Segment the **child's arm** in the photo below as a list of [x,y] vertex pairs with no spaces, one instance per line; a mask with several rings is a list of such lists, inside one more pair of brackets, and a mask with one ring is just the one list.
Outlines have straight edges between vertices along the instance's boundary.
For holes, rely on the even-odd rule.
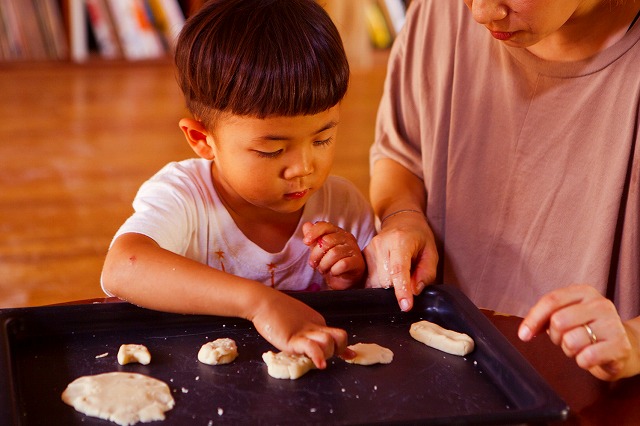
[[140,306],[163,311],[196,314],[204,314],[244,318],[252,321],[258,332],[268,341],[280,350],[291,353],[304,354],[310,357],[318,368],[326,368],[326,358],[344,353],[347,345],[347,336],[344,330],[328,327],[320,314],[303,303],[263,284],[220,271],[161,248],[151,239],[140,234],[130,233],[118,236],[107,255],[102,275],[103,287],[118,297]]
[[344,289],[358,285],[363,282],[366,266],[363,256],[356,239],[352,234],[328,222],[321,221],[314,224],[308,222],[303,225],[304,243],[312,248],[309,260],[310,266],[319,271],[323,276],[329,287],[333,289]]

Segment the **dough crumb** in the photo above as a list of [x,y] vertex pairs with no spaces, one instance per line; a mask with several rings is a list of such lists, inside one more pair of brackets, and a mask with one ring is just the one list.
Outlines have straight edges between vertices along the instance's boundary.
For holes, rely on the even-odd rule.
[[100,354],[95,356],[96,359],[107,357],[109,354],[110,353],[106,352],[102,354]]
[[438,325],[428,321],[424,320],[412,324],[410,328],[410,334],[413,338],[426,345],[444,352],[454,355],[463,356],[468,354],[474,350],[474,342],[472,338],[466,334],[457,332],[443,328]]
[[289,379],[293,380],[302,376],[315,367],[311,359],[304,355],[289,354],[281,352],[280,353],[268,352],[263,353],[262,357],[268,368],[268,373],[271,377],[279,379]]
[[235,360],[238,355],[238,351],[236,343],[233,339],[227,338],[220,338],[211,342],[205,343],[200,349],[198,353],[198,361],[205,364],[212,365],[217,365],[228,364]]
[[136,373],[112,372],[91,376],[85,376],[78,378],[69,384],[62,394],[63,401],[85,415],[111,421],[123,426],[132,425],[138,422],[150,422],[165,419],[165,412],[173,408],[175,402],[166,383],[151,377]]
[[389,349],[374,343],[358,343],[347,347],[352,350],[357,354],[353,359],[345,359],[346,362],[360,365],[387,364],[391,363],[394,355],[392,351]]
[[136,344],[124,344],[120,346],[117,356],[118,363],[121,365],[137,362],[143,365],[148,365],[151,360],[151,356],[148,350],[144,345]]

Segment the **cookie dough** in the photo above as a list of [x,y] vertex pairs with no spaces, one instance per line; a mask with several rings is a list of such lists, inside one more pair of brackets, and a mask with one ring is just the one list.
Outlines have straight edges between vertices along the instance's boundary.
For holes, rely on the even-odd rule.
[[92,376],[83,376],[70,383],[62,394],[63,401],[85,415],[111,421],[123,426],[132,425],[138,422],[149,422],[165,419],[165,412],[173,408],[174,402],[167,384],[161,381],[141,374],[120,372],[111,372]]
[[128,363],[132,363],[136,362],[144,365],[148,365],[151,360],[151,356],[148,350],[144,345],[134,344],[124,344],[120,346],[117,356],[118,363],[121,365],[124,365]]
[[231,363],[238,355],[238,351],[236,343],[233,339],[227,338],[219,338],[202,346],[198,353],[198,360],[202,363],[210,365],[218,365]]
[[457,332],[443,328],[438,325],[428,321],[424,320],[412,324],[410,328],[410,335],[415,339],[431,347],[450,354],[462,356],[466,355],[474,350],[474,342],[472,338],[466,334]]
[[311,369],[315,368],[313,361],[305,355],[287,354],[282,352],[278,353],[268,351],[262,355],[263,360],[267,365],[268,369],[268,373],[271,377],[279,379],[296,379],[307,373]]
[[380,363],[383,364],[388,364],[392,362],[394,353],[389,349],[374,343],[358,343],[347,347],[352,350],[357,354],[353,359],[345,359],[346,362],[354,364],[365,365],[371,365]]

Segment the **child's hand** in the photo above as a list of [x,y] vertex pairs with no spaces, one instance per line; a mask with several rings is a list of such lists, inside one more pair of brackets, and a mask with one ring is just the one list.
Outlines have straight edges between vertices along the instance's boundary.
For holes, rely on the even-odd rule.
[[338,355],[346,359],[354,357],[353,351],[347,349],[347,334],[345,330],[326,326],[323,316],[302,302],[276,290],[265,287],[269,294],[262,297],[254,315],[250,318],[259,333],[268,341],[280,350],[289,353],[304,354],[310,358],[319,369],[326,369],[326,360],[334,355]]
[[312,248],[309,260],[310,266],[319,271],[323,276],[329,287],[333,289],[345,289],[361,282],[366,268],[363,256],[355,238],[352,234],[328,222],[318,222],[314,224],[308,222],[303,225],[304,243]]

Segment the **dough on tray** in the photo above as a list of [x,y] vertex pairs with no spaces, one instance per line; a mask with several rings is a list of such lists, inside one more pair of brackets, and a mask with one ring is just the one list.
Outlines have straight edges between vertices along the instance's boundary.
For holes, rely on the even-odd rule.
[[198,361],[205,364],[212,365],[218,365],[231,363],[238,355],[238,351],[236,343],[233,339],[227,338],[220,338],[211,342],[205,343],[198,352]]
[[124,344],[120,346],[117,356],[118,364],[123,365],[136,362],[144,365],[148,365],[151,360],[151,356],[148,350],[144,345],[136,344]]
[[279,379],[296,379],[307,373],[311,369],[315,368],[313,361],[305,355],[288,354],[283,352],[277,353],[270,351],[263,353],[262,357],[268,368],[268,373],[271,377]]
[[462,356],[466,355],[474,350],[474,342],[472,338],[466,334],[457,332],[443,328],[438,325],[428,321],[424,320],[412,324],[410,328],[410,335],[415,339],[431,347],[450,354]]
[[357,354],[353,359],[343,359],[349,363],[363,365],[371,365],[380,363],[383,364],[388,364],[392,362],[394,353],[389,349],[374,343],[358,343],[347,347],[352,350]]
[[80,377],[69,384],[62,394],[63,401],[85,415],[111,421],[123,426],[132,425],[138,422],[148,422],[165,419],[165,412],[173,408],[175,402],[166,383],[157,379],[137,373],[117,372],[111,372],[97,375]]

